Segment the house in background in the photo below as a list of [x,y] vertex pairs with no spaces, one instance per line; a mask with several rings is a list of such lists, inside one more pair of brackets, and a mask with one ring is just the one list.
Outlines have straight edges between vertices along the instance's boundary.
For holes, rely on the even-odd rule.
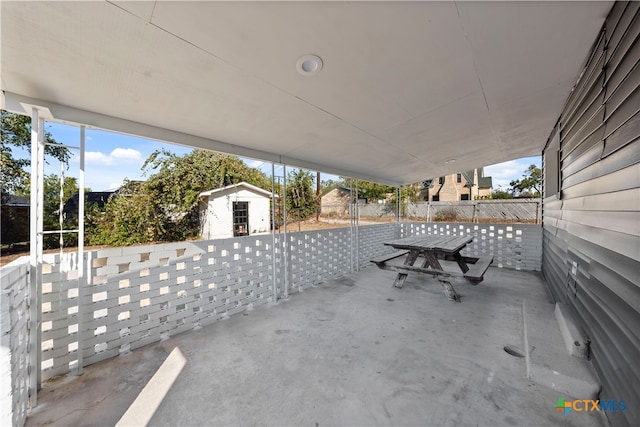
[[424,187],[420,194],[421,198],[426,201],[446,201],[475,200],[482,197],[491,195],[492,187],[492,177],[485,177],[483,168],[476,169],[440,177],[436,180],[428,180],[423,183]]
[[12,246],[17,243],[28,242],[29,238],[30,214],[30,199],[26,197],[4,194],[0,209],[1,216],[0,223],[1,228],[0,241],[4,245]]
[[341,187],[336,187],[321,197],[321,215],[347,215],[349,212],[349,205],[351,201],[351,191],[349,188]]
[[[350,204],[353,203],[352,194],[352,189],[345,187],[336,187],[322,196],[321,199],[321,214],[325,216],[340,216],[349,215]],[[368,203],[368,200],[363,198],[358,198],[358,204],[364,204]]]
[[[119,190],[114,191],[92,192],[85,192],[85,207],[87,208],[95,205],[98,209],[103,210],[112,195],[117,194]],[[69,197],[64,204],[63,212],[65,216],[65,218],[71,221],[78,221],[79,203],[79,193],[76,193]]]
[[265,190],[245,182],[207,191],[201,193],[199,205],[201,228],[201,238],[208,239],[226,238],[258,234],[264,234],[270,232],[270,206],[271,192]]

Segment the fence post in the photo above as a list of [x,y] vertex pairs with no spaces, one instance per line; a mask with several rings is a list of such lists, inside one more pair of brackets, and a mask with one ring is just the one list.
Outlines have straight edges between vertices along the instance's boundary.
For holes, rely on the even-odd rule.
[[289,275],[290,271],[289,270],[290,267],[289,262],[289,246],[287,228],[287,216],[288,214],[286,205],[287,185],[287,177],[286,164],[283,164],[283,192],[284,196],[283,207],[283,220],[284,234],[280,235],[283,237],[283,248],[282,246],[284,267],[283,269],[284,277],[284,289],[283,298],[286,300],[289,296],[289,282],[290,284]]

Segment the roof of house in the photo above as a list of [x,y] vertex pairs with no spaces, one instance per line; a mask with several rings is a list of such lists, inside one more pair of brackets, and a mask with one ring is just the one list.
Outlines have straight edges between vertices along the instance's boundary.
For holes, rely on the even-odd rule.
[[[478,180],[477,184],[478,188],[483,189],[492,188],[492,177],[484,177],[484,169],[482,166],[481,168],[477,168]],[[467,187],[468,186],[474,185],[474,170],[468,170],[460,173],[465,178]],[[434,179],[422,180],[423,188],[433,188],[435,183]]]
[[492,178],[491,176],[485,177],[484,174],[484,168],[482,167],[483,168],[478,168],[478,187],[481,188],[492,188]]
[[26,207],[30,206],[30,199],[27,197],[18,196],[14,195],[7,195],[5,200],[2,204],[6,206],[19,206]]
[[241,182],[235,184],[211,190],[205,191],[199,194],[200,197],[206,197],[229,191],[229,190],[236,189],[242,187],[266,197],[272,197],[272,192],[268,191],[246,182]]
[[479,177],[478,180],[478,187],[481,188],[492,188],[492,177]]
[[351,189],[346,187],[340,186],[339,187],[335,187],[330,189],[325,193],[321,196],[323,197],[329,194],[334,191],[351,193]]
[[[114,191],[105,191],[101,192],[85,192],[85,205],[96,205],[101,208],[105,206],[111,196],[117,192]],[[79,208],[79,193],[75,193],[66,200],[63,211],[67,214],[76,213],[77,215]]]

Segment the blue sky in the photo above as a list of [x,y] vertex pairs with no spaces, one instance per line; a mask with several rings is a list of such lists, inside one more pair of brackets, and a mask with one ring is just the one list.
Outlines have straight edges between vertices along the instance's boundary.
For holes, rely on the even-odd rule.
[[484,169],[485,176],[492,176],[493,189],[496,190],[501,187],[505,190],[509,188],[509,182],[516,179],[521,179],[528,167],[533,164],[540,168],[541,166],[541,156],[536,156],[532,157],[527,157],[509,161],[493,165],[487,166]]
[[[124,179],[135,180],[145,180],[141,168],[147,158],[156,150],[164,148],[181,156],[193,149],[172,144],[168,144],[157,141],[104,131],[87,129],[85,141],[85,186],[94,191],[106,191],[118,188],[122,183]],[[493,188],[508,188],[510,180],[520,179],[530,164],[535,164],[540,168],[541,160],[540,156],[514,160],[485,167],[485,176],[493,176]],[[57,142],[72,146],[79,146],[80,132],[78,127],[54,123],[48,123],[47,128]],[[78,150],[71,150],[75,155],[64,173],[69,176],[77,176],[79,169],[79,159]],[[243,159],[249,166],[258,168],[271,175],[271,163],[259,160]],[[60,166],[57,161],[49,163],[46,167],[45,173],[60,173]],[[337,179],[334,175],[322,174],[322,179]],[[276,175],[282,175],[282,167],[276,170]]]

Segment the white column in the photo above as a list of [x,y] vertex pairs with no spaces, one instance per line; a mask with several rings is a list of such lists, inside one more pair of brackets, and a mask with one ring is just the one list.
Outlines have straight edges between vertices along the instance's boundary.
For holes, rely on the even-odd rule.
[[359,192],[358,181],[359,180],[355,179],[355,207],[354,211],[355,219],[355,270],[357,273],[359,270]]
[[289,252],[288,248],[289,246],[287,232],[287,218],[286,197],[286,193],[287,185],[286,187],[287,176],[286,165],[283,165],[283,221],[284,233],[280,235],[283,239],[283,243],[284,267],[283,271],[284,273],[284,294],[283,298],[287,299],[289,295],[288,293],[289,291],[289,258],[288,260]]
[[276,199],[275,184],[275,166],[274,162],[271,162],[272,169],[271,167],[272,174],[271,178],[272,190],[272,200],[271,204],[272,208],[271,212],[272,220],[271,218],[272,236],[272,262],[273,294],[273,303],[277,303],[277,266],[276,259],[277,255],[276,246],[276,203],[280,202]]
[[354,262],[353,258],[354,250],[354,197],[354,187],[353,183],[354,179],[350,179],[349,196],[349,232],[349,240],[350,246],[349,251],[350,269],[350,273],[354,273]]
[[77,314],[78,318],[78,327],[77,338],[78,342],[77,355],[77,364],[76,371],[77,375],[81,375],[83,371],[83,344],[82,340],[83,332],[83,316],[84,310],[83,303],[84,289],[88,283],[87,280],[90,276],[90,264],[87,272],[85,272],[84,235],[85,192],[85,126],[80,126],[80,159],[79,182],[78,234],[77,258],[78,260],[78,310]]
[[41,379],[41,310],[40,305],[41,301],[43,242],[43,199],[44,177],[44,119],[40,118],[38,110],[33,107],[31,121],[31,189],[30,212],[30,269],[29,322],[30,334],[29,338],[30,348],[30,369],[29,382],[31,407],[35,407],[37,403],[37,392],[40,387]]

